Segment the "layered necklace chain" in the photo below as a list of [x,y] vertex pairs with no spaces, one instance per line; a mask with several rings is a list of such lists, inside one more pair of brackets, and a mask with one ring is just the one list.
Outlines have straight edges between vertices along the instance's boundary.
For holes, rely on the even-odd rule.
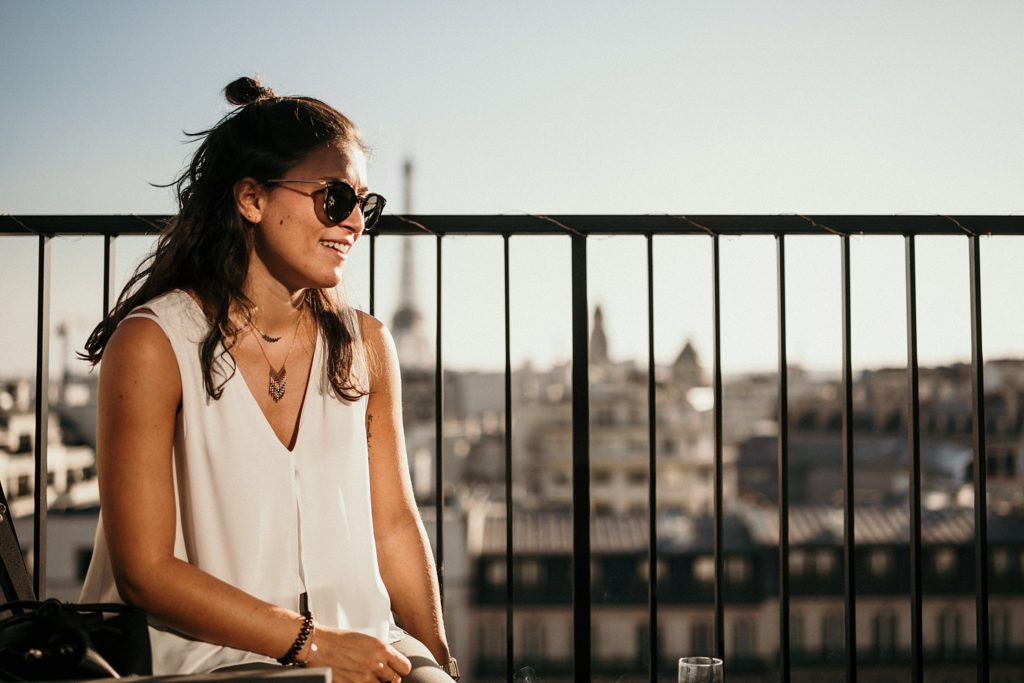
[[269,373],[268,393],[275,403],[282,399],[286,391],[287,376],[286,365],[298,335],[298,328],[303,316],[301,310],[296,321],[292,339],[287,352],[279,370],[275,370],[260,339],[260,336],[269,343],[275,343],[282,337],[272,337],[264,333],[251,321],[250,325],[258,333],[256,340],[268,365]]

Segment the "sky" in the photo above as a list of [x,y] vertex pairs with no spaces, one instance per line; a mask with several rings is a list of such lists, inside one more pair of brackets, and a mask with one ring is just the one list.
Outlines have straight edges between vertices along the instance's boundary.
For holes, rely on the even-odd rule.
[[[310,94],[332,103],[359,123],[371,148],[370,183],[399,212],[488,214],[1024,214],[1024,40],[1024,4],[1013,2],[522,2],[518,3],[444,2],[73,2],[0,0],[0,214],[110,214],[174,212],[171,190],[152,186],[173,180],[192,152],[183,132],[206,129],[229,110],[220,90],[238,75],[257,75],[280,94]],[[503,367],[500,238],[445,238],[442,319],[445,361],[451,367],[489,369]],[[565,237],[512,239],[512,340],[514,361],[548,364],[569,358],[569,246]],[[775,264],[772,238],[722,238],[724,370],[770,370],[775,366]],[[901,239],[854,237],[853,242],[854,363],[863,368],[906,362],[903,247]],[[789,240],[789,353],[792,361],[824,371],[838,368],[838,239],[811,237]],[[656,356],[670,362],[687,338],[710,354],[710,243],[704,236],[655,239]],[[966,238],[919,240],[921,362],[948,362],[969,357]],[[591,238],[589,302],[604,307],[613,358],[646,360],[645,245],[637,236]],[[0,377],[34,367],[35,240],[0,237],[0,316]],[[985,340],[987,357],[1024,356],[1024,299],[1017,274],[1024,250],[1021,238],[983,239]],[[68,322],[70,345],[78,349],[100,314],[101,251],[98,239],[65,237],[54,242],[53,319]],[[396,303],[400,239],[380,238],[376,311],[387,323]],[[415,241],[421,305],[431,331],[435,309],[433,238]],[[366,249],[348,265],[348,288],[356,304],[368,304]],[[146,239],[120,238],[117,253],[121,281],[149,246]],[[413,207],[402,207],[402,162],[415,160]]]

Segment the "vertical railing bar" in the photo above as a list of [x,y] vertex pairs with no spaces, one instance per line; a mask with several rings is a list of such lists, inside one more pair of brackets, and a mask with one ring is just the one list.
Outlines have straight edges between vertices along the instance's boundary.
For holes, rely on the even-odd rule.
[[790,631],[789,523],[789,463],[788,379],[786,304],[785,236],[780,233],[777,237],[778,365],[779,384],[778,389],[778,436],[777,441],[778,461],[777,484],[778,488],[779,562],[779,584],[780,676],[783,683],[789,683],[791,675]]
[[983,341],[982,335],[980,237],[976,234],[969,237],[971,316],[973,436],[973,471],[974,483],[976,591],[976,651],[978,683],[989,683],[988,601],[987,471]]
[[724,569],[723,547],[724,537],[723,506],[723,424],[721,350],[720,246],[718,234],[712,236],[712,286],[714,358],[713,366],[714,424],[714,452],[713,475],[714,482],[713,503],[713,536],[714,588],[713,592],[714,610],[715,656],[724,659],[724,606],[723,597]]
[[376,274],[375,270],[376,266],[376,244],[377,235],[371,232],[369,236],[369,311],[370,315],[375,315],[375,292]]
[[116,279],[115,273],[116,263],[116,235],[104,235],[103,298],[103,316],[105,317],[112,308],[117,300]]
[[910,496],[909,502],[911,621],[911,671],[913,683],[923,683],[922,569],[921,454],[919,376],[916,279],[916,247],[914,234],[905,236],[905,253],[908,362],[908,404],[907,408],[909,463],[908,469]]
[[51,237],[40,234],[39,239],[37,281],[36,378],[35,387],[35,466],[33,550],[34,554],[33,571],[33,586],[37,599],[44,600],[46,592],[46,582],[48,483],[49,358],[51,285]]
[[573,463],[573,567],[574,679],[580,681],[591,681],[591,601],[590,488],[589,425],[589,373],[588,354],[589,314],[587,290],[587,244],[585,235],[575,233],[571,238],[572,319],[573,355],[572,365]]
[[842,380],[843,402],[842,431],[843,499],[844,512],[843,541],[845,638],[847,683],[856,683],[856,661],[857,657],[856,636],[855,547],[853,421],[851,317],[851,284],[850,237],[844,234],[841,238],[842,259]]
[[649,233],[646,236],[647,258],[648,333],[648,381],[649,495],[649,534],[648,565],[649,617],[648,638],[650,683],[657,683],[659,663],[658,652],[658,601],[657,588],[658,584],[657,505],[657,426],[654,324],[654,280],[653,235]]
[[442,255],[443,237],[439,233],[436,237],[436,304],[435,321],[436,325],[435,336],[435,508],[436,530],[436,561],[441,603],[443,610],[445,590],[444,544],[444,532],[443,523],[444,519],[443,460],[443,425],[444,411],[442,335]]
[[510,235],[506,232],[503,236],[505,361],[504,391],[505,411],[504,441],[505,449],[505,505],[506,529],[506,681],[513,681],[514,660],[514,616],[513,612],[514,598],[513,576],[514,562],[513,514],[512,459],[512,397],[511,374],[510,313]]

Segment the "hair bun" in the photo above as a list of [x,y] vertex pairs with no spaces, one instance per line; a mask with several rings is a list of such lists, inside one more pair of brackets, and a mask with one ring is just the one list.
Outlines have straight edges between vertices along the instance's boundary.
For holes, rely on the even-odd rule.
[[234,105],[242,106],[270,98],[275,97],[275,93],[272,89],[265,87],[256,79],[249,77],[242,77],[233,81],[226,86],[224,90],[225,96],[228,102]]

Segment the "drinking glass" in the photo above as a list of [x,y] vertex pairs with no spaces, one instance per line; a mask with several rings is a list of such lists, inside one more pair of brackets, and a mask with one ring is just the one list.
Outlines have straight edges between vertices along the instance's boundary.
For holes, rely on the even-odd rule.
[[678,683],[723,683],[724,669],[722,660],[717,658],[703,657],[680,657],[678,667]]

